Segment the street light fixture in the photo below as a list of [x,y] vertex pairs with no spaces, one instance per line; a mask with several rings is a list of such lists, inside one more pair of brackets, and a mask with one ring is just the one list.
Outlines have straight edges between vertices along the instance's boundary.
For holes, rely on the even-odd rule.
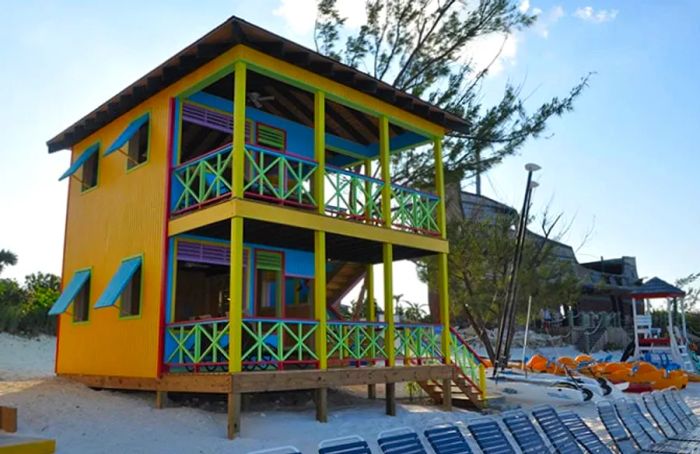
[[531,198],[533,189],[539,186],[537,182],[532,180],[532,174],[542,168],[534,163],[529,163],[525,165],[525,169],[528,173],[526,188],[523,204],[517,230],[516,244],[510,278],[504,306],[499,324],[498,339],[496,349],[496,361],[494,365],[493,377],[497,375],[499,366],[504,370],[507,366],[512,338],[512,332],[514,332],[515,320],[517,288],[516,284],[518,271],[522,260],[522,255],[527,227]]

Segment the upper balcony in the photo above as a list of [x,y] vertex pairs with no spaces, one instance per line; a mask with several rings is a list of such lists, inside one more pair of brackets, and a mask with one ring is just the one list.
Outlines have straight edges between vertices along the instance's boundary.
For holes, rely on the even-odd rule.
[[[310,211],[345,220],[430,236],[440,237],[439,213],[441,201],[436,187],[430,191],[392,181],[386,157],[381,156],[382,120],[335,100],[324,100],[321,108],[312,93],[248,69],[246,73],[245,110],[245,139],[243,147],[243,172],[235,173],[234,132],[234,75],[230,74],[179,100],[176,106],[174,147],[175,153],[171,170],[171,215],[177,217],[230,198],[234,190],[234,174],[243,175],[243,198]],[[391,159],[404,150],[433,145],[437,139],[386,121],[386,146]],[[319,124],[323,129],[323,163],[319,157]]]

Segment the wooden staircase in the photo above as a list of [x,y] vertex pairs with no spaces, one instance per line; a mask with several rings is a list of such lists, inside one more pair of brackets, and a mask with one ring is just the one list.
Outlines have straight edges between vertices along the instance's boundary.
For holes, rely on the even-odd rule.
[[340,303],[343,297],[364,277],[366,269],[366,265],[358,263],[348,262],[336,262],[337,268],[328,274],[326,291],[327,303],[332,309],[338,312]]
[[[472,409],[480,411],[486,407],[486,402],[477,386],[462,375],[457,367],[455,367],[452,378],[450,382],[451,388],[451,398],[453,404],[462,408]],[[434,402],[439,405],[443,403],[444,390],[442,382],[430,381],[423,381],[417,382],[421,387]]]

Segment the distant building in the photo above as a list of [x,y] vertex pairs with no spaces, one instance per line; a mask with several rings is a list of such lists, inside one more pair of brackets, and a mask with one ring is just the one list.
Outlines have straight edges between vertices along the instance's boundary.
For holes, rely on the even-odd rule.
[[[588,312],[601,312],[618,314],[621,325],[631,324],[631,299],[627,295],[632,286],[638,285],[639,281],[635,258],[625,256],[618,258],[582,263],[579,262],[571,246],[542,236],[532,231],[528,231],[529,239],[539,239],[554,245],[554,253],[557,258],[571,263],[581,285],[581,295],[573,309],[575,313]],[[484,196],[462,191],[459,192],[459,204],[454,202],[457,191],[452,188],[448,188],[448,216],[452,218],[459,216],[465,219],[475,217],[486,219],[497,216],[511,215],[515,226],[519,215],[516,209],[493,199]],[[431,301],[435,298],[431,293]],[[639,305],[638,310],[644,310]]]

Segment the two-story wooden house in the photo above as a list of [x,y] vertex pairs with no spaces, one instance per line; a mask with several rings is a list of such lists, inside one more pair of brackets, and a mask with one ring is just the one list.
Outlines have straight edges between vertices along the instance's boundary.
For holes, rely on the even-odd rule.
[[[60,179],[69,179],[63,272],[63,293],[50,312],[60,317],[55,372],[95,387],[154,390],[161,405],[166,392],[208,392],[229,394],[229,437],[237,431],[241,393],[297,389],[316,389],[318,419],[325,420],[327,387],[355,384],[386,384],[388,413],[394,413],[394,382],[417,381],[448,406],[453,378],[477,404],[485,389],[479,359],[450,328],[447,293],[445,225],[441,141],[447,130],[466,127],[463,120],[363,73],[234,17],[175,55],[48,142],[49,153],[70,149],[73,163]],[[440,324],[405,324],[394,321],[392,285],[396,277],[392,271],[393,261],[432,255],[439,257]],[[391,156],[419,145],[434,149],[436,187],[429,192],[392,183]],[[344,321],[334,309],[346,291],[361,278],[368,279],[368,301],[374,301],[372,264],[382,263],[386,322],[376,321],[373,304],[369,304],[366,320]]]

